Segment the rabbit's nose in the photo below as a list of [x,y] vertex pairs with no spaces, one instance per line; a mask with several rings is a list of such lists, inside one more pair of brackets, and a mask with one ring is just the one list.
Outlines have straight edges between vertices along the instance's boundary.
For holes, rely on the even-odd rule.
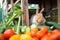
[[38,23],[43,23],[45,21],[43,20],[38,20]]

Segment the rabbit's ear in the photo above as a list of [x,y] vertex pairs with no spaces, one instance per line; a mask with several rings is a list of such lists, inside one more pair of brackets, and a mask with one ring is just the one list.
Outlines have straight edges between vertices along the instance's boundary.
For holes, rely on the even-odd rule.
[[36,14],[39,14],[39,8],[36,9]]
[[41,14],[44,10],[44,9],[43,7],[42,10],[40,12]]

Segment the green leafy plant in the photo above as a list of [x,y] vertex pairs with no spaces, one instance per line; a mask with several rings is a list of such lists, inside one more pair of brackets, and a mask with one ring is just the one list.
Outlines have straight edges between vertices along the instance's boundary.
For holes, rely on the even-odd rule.
[[[20,15],[20,19],[21,19],[22,12],[20,8],[19,4],[17,4],[14,6],[14,12],[9,11],[4,22],[0,23],[0,33],[3,33],[6,29],[8,29],[8,28],[14,28],[16,25],[18,25],[17,23],[18,23],[18,21],[16,21],[17,23],[15,25],[14,22],[16,17],[19,18]],[[19,24],[20,24],[20,23]],[[20,26],[20,25],[19,26]]]

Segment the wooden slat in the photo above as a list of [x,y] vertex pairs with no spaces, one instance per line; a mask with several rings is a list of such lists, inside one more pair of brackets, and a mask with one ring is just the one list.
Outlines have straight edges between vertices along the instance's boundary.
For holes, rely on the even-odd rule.
[[[17,0],[14,4],[14,7],[19,1],[21,0]],[[10,7],[12,6],[8,7],[8,11],[12,8]]]
[[41,8],[44,8],[44,2],[43,4],[44,0],[42,0],[41,3]]
[[39,6],[40,10],[39,11],[43,8],[45,9],[44,4],[44,0],[42,0],[39,2]]
[[58,12],[58,23],[60,23],[60,0],[57,0]]
[[25,1],[26,5],[25,3],[26,9],[26,25],[29,26],[29,18],[28,7],[28,0]]
[[8,0],[6,0],[6,12],[8,12]]
[[22,17],[23,15],[22,21],[22,25],[26,25],[29,26],[29,19],[28,8],[28,0],[21,0],[21,4],[22,8],[21,6],[23,14]]
[[51,8],[51,6],[50,1],[52,0],[48,0],[46,1],[45,2],[45,6],[46,10],[50,8]]
[[13,0],[11,0],[11,10],[13,13],[14,9],[14,5]]
[[23,15],[22,13],[22,26],[26,25],[25,24],[25,19],[24,21],[25,17],[24,13],[23,10],[24,12],[23,8],[24,4],[23,6],[23,0],[21,0],[21,6],[23,7],[21,7]]

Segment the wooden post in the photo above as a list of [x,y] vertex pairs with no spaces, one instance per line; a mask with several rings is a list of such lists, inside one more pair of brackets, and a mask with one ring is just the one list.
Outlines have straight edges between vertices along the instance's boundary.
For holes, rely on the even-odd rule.
[[23,5],[24,7],[23,2],[25,1],[21,0],[21,4],[22,14],[23,12],[22,17],[22,26],[26,25],[25,24],[25,19],[24,10],[22,9],[24,9]]
[[14,5],[13,0],[11,0],[11,10],[13,13],[14,9]]
[[42,8],[44,8],[44,0],[42,0],[41,7]]
[[8,13],[8,0],[6,0],[6,13]]
[[42,0],[39,4],[39,6],[40,10],[39,11],[43,8],[44,8],[44,0]]
[[[15,5],[21,0],[17,0],[14,4]],[[11,8],[12,7],[8,7],[8,12]]]
[[50,2],[51,0],[50,1],[48,0],[45,1],[45,6],[46,10],[51,7]]
[[57,0],[58,12],[58,23],[60,23],[60,0]]
[[21,4],[22,8],[21,6],[23,14],[22,15],[22,25],[26,25],[29,26],[29,19],[28,8],[28,0],[21,0]]

